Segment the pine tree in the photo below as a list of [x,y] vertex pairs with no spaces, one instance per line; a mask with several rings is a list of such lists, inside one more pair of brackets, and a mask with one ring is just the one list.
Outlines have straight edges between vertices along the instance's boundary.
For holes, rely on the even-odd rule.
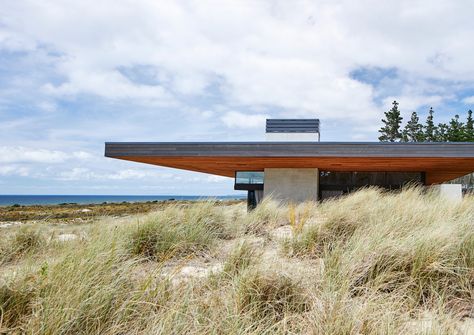
[[392,107],[389,111],[385,112],[385,119],[381,119],[384,125],[378,132],[382,134],[379,136],[379,140],[383,142],[393,142],[402,140],[402,135],[400,131],[400,127],[402,119],[398,106],[399,105],[397,101],[393,101]]
[[464,134],[463,141],[470,142],[474,142],[474,120],[472,116],[472,110],[469,110],[468,112],[468,116],[466,120],[466,123],[464,129]]
[[419,118],[416,112],[412,112],[411,118],[407,123],[402,133],[402,141],[407,142],[423,142],[424,140],[423,126],[419,123]]
[[437,129],[437,128],[434,123],[434,116],[433,118],[434,111],[432,107],[430,107],[429,113],[426,120],[426,124],[423,126],[424,134],[424,141],[429,142],[433,142],[437,141],[436,135]]
[[459,115],[454,115],[456,116],[450,120],[449,126],[447,130],[447,140],[450,142],[462,142],[464,137],[464,125],[463,123],[459,121]]
[[445,123],[439,123],[437,127],[435,132],[435,136],[436,142],[447,142],[448,140],[448,132],[449,128],[447,124]]

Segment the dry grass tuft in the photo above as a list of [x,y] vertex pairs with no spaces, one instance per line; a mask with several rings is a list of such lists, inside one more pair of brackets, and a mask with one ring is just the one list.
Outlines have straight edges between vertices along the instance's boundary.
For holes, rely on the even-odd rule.
[[240,313],[247,313],[257,320],[265,320],[280,321],[286,314],[299,313],[303,313],[309,309],[309,303],[302,287],[297,283],[288,277],[277,273],[263,273],[254,270],[244,272],[238,279],[236,293],[237,307]]
[[[141,219],[112,219],[83,227],[86,238],[58,243],[50,242],[45,236],[54,236],[60,228],[46,225],[27,228],[11,228],[0,241],[0,333],[63,334],[152,334],[162,333],[215,334],[276,334],[299,333],[324,334],[457,334],[473,320],[474,272],[474,197],[466,197],[461,204],[452,204],[413,186],[398,193],[385,192],[370,187],[348,196],[318,204],[308,203],[297,206],[282,206],[268,199],[254,211],[246,213],[244,204],[224,205],[210,201],[184,206],[172,204]],[[293,236],[283,242],[269,237],[274,229],[289,224]],[[189,276],[174,276],[184,266],[201,270]],[[215,273],[203,271],[217,264],[224,266]],[[277,253],[282,242],[286,253]]]
[[244,228],[244,234],[250,235],[253,234],[259,236],[266,235],[268,231],[280,225],[284,222],[285,218],[285,210],[270,198],[265,198],[257,207],[242,218],[242,223],[241,223]]
[[224,265],[223,272],[227,275],[232,277],[239,274],[251,266],[256,264],[260,256],[256,249],[247,242],[245,241],[238,244],[236,248],[231,252]]
[[14,261],[34,252],[39,251],[46,246],[47,242],[45,237],[38,227],[21,227],[15,234],[5,237],[0,243],[0,264]]
[[218,211],[211,202],[203,202],[190,207],[170,206],[163,211],[155,214],[146,219],[145,223],[137,225],[129,234],[129,240],[128,247],[132,255],[155,260],[164,260],[173,257],[180,257],[195,253],[203,252],[209,249],[216,238],[221,237],[228,237],[222,212]]

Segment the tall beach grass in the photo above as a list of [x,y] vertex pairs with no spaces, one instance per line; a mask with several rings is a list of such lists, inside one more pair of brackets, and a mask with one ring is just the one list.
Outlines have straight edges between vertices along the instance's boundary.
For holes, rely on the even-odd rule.
[[[395,194],[370,187],[336,200],[285,206],[268,200],[248,214],[243,203],[226,207],[211,201],[188,206],[172,205],[150,215],[119,221],[108,219],[84,227],[85,238],[57,244],[46,237],[51,235],[51,227],[11,230],[0,243],[3,261],[0,266],[0,333],[23,334],[283,334],[292,333],[317,334],[462,334],[474,314],[474,199],[468,196],[459,204],[451,203],[413,186]],[[276,238],[274,232],[282,227],[291,233],[285,237]]]

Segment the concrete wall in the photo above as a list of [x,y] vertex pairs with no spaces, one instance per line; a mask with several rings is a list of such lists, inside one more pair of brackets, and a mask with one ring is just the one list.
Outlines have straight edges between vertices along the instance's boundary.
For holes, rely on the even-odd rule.
[[271,196],[273,199],[284,202],[296,202],[294,203],[303,202],[309,200],[318,200],[319,170],[315,168],[266,168],[264,171],[264,197]]
[[266,133],[265,136],[266,141],[310,141],[315,142],[319,141],[319,134],[317,133]]
[[462,200],[462,185],[460,184],[441,184],[437,185],[434,185],[430,186],[430,190],[432,190],[438,193],[440,197],[441,197],[447,200],[455,202],[461,202]]

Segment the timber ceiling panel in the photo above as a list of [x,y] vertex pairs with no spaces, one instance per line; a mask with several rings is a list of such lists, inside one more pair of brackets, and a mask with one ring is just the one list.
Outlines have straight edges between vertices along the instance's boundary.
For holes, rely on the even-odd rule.
[[261,171],[265,168],[309,168],[316,167],[323,170],[338,171],[415,171],[426,172],[427,183],[440,183],[474,171],[474,144],[470,143],[356,143],[306,142],[268,142],[192,143],[165,143],[106,143],[105,155],[109,157],[175,168],[231,177],[239,170]]

